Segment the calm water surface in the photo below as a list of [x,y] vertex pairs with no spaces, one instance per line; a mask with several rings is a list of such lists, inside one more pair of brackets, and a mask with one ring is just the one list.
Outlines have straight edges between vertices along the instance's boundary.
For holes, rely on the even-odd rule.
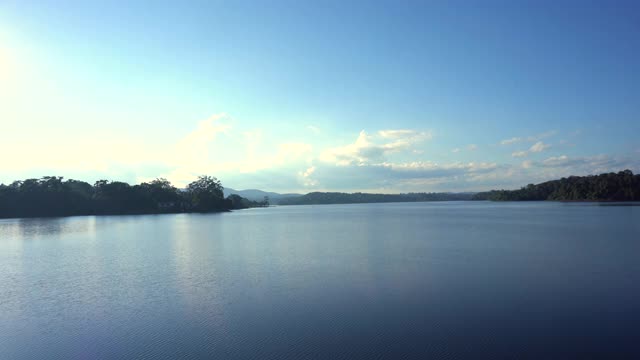
[[640,206],[599,206],[595,204],[450,202],[432,203],[273,207],[221,214],[93,217],[0,220],[0,359],[177,359],[423,359],[490,358],[495,359],[640,358]]

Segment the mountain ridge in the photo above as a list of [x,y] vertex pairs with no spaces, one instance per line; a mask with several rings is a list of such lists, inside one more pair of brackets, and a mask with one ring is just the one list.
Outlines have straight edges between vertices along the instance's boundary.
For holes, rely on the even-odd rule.
[[277,203],[281,199],[300,196],[304,194],[292,193],[280,193],[267,191],[256,189],[251,189],[237,190],[232,188],[224,187],[223,190],[224,196],[225,198],[232,194],[238,195],[253,201],[263,201],[265,196],[268,196],[270,201],[273,203]]

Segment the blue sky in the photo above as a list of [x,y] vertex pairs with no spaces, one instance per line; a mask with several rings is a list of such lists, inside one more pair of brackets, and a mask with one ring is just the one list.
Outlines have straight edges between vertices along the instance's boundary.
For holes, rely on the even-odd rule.
[[319,190],[391,192],[422,191],[458,191],[510,188],[567,175],[583,175],[628,168],[640,172],[640,6],[637,2],[541,1],[425,2],[421,1],[225,2],[167,2],[13,1],[0,2],[0,150],[3,154],[0,182],[52,174],[91,181],[103,178],[135,183],[163,176],[181,187],[202,173],[217,176],[226,187],[305,192]]

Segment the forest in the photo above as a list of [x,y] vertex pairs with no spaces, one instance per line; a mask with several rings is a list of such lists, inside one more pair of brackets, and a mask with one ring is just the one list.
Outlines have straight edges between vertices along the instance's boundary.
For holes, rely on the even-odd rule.
[[534,185],[530,184],[517,190],[495,190],[477,193],[472,200],[515,201],[530,201],[543,200],[566,201],[640,201],[640,175],[634,175],[631,170],[626,170],[616,173],[604,173],[599,175],[575,176],[549,181]]
[[279,205],[295,205],[318,204],[339,204],[362,203],[406,202],[442,201],[463,200],[471,200],[473,193],[416,193],[394,194],[352,193],[328,192],[313,192],[302,196],[286,198],[279,200]]
[[[41,178],[16,181],[8,185],[0,184],[0,218],[88,215],[152,214],[169,213],[216,212],[270,205],[267,198],[263,201],[252,201],[235,194],[224,197],[222,183],[213,176],[201,176],[183,189],[179,189],[163,178],[135,185],[117,181],[99,180],[92,185],[86,182],[54,176],[46,176]],[[634,175],[630,169],[619,172],[585,176],[571,176],[534,185],[530,184],[517,190],[495,190],[477,193],[421,193],[387,194],[324,192],[313,192],[302,196],[280,199],[279,205],[330,204],[404,202],[468,200],[517,201],[553,200],[558,201],[640,201],[640,175]]]
[[78,215],[102,215],[147,214],[197,212],[215,212],[252,207],[267,206],[268,203],[251,201],[236,195],[224,198],[222,185],[217,178],[209,176],[201,176],[183,189],[178,189],[167,180],[160,178],[136,185],[115,181],[99,180],[92,185],[86,182],[54,176],[48,176],[37,179],[28,179],[14,182],[8,185],[0,184],[0,218],[65,216]]

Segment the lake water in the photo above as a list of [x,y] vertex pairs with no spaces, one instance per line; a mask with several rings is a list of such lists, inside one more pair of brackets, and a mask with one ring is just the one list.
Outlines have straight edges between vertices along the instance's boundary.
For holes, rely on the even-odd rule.
[[273,207],[204,215],[114,216],[0,220],[0,359],[425,359],[491,358],[495,359],[640,358],[640,207],[550,203],[446,202]]

